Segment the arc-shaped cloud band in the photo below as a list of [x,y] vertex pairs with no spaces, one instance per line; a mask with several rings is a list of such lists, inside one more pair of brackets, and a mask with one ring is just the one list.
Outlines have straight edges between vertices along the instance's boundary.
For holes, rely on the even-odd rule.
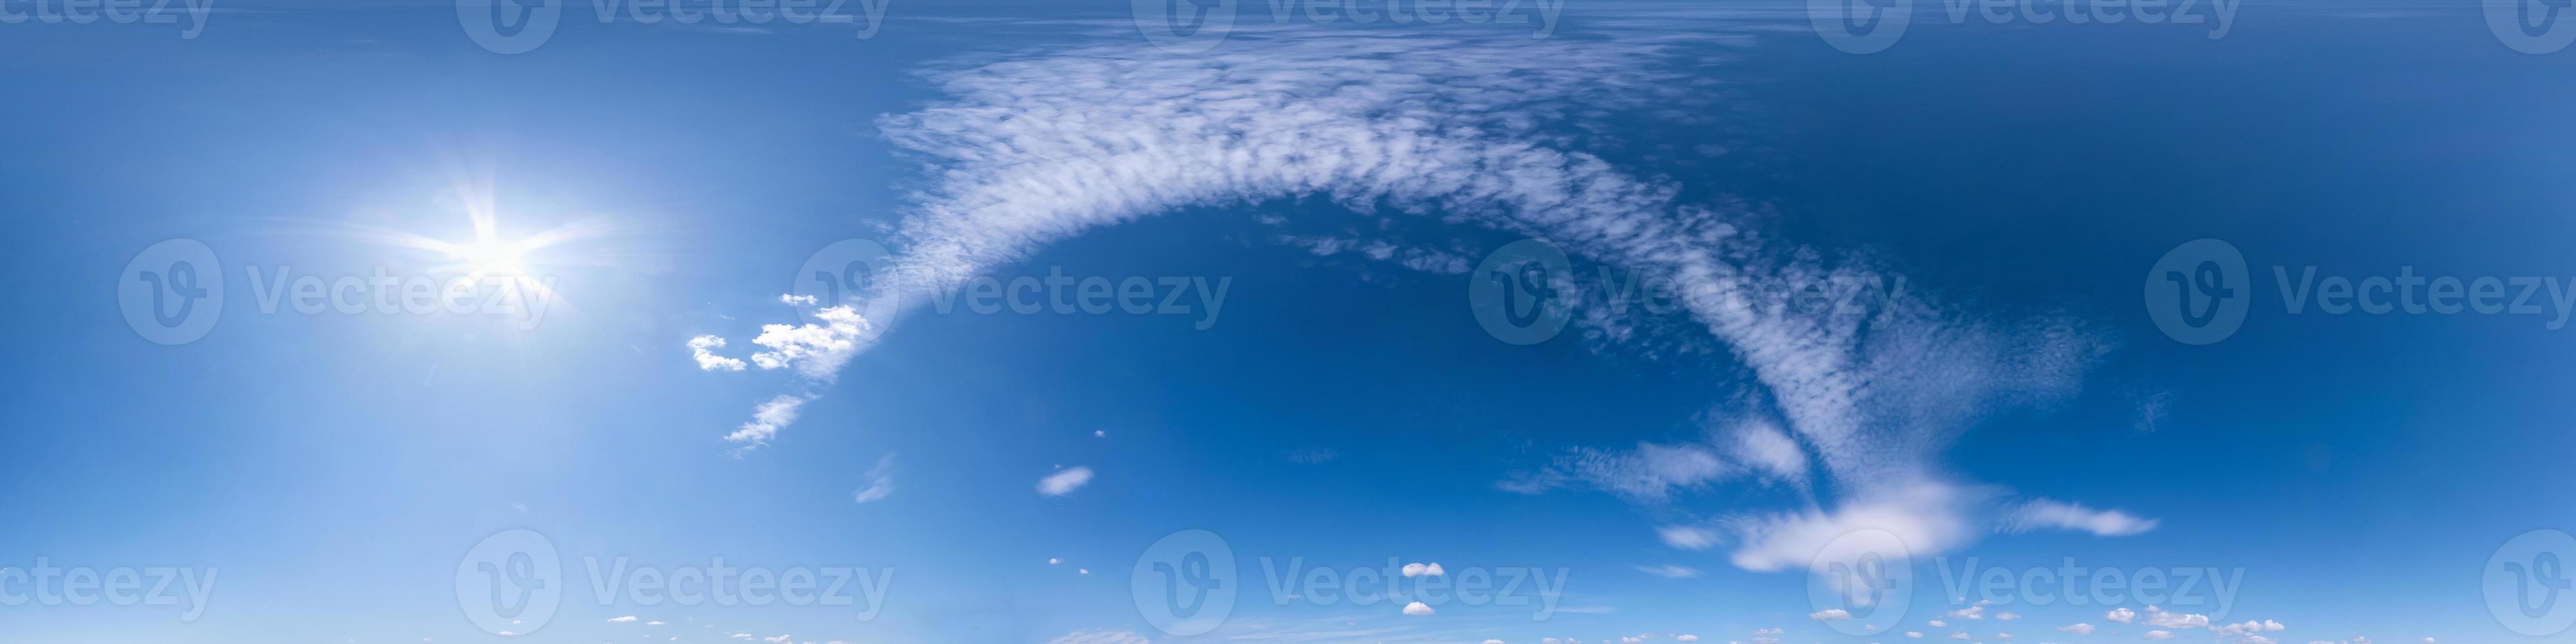
[[[1931,462],[1934,451],[1985,407],[2070,391],[2103,346],[2070,321],[2044,320],[1994,324],[1943,311],[1917,297],[1879,301],[1864,316],[1764,306],[1743,285],[1766,279],[1868,276],[1867,263],[1774,243],[1752,228],[1742,206],[1679,204],[1675,182],[1629,175],[1598,156],[1568,149],[1604,141],[1609,117],[1671,121],[1706,112],[1707,81],[1663,71],[1691,62],[1660,45],[1572,40],[1241,36],[1215,52],[1179,57],[1140,47],[1105,47],[1014,57],[929,74],[947,101],[877,121],[886,138],[924,162],[930,180],[902,225],[900,250],[880,272],[871,305],[822,308],[824,324],[774,325],[756,342],[807,376],[805,388],[769,401],[731,439],[747,446],[764,443],[891,319],[934,293],[1070,235],[1179,209],[1320,196],[1367,215],[1437,218],[1548,240],[1575,255],[1676,282],[1689,317],[1725,346],[1761,386],[1762,422],[1745,422],[1752,453],[1699,443],[1663,447],[1684,457],[1583,459],[1520,482],[1524,490],[1651,478],[1653,489],[1704,484],[1740,473],[1778,477],[1830,493],[1808,507],[1772,515],[1727,517],[1670,544],[1691,549],[1733,539],[1735,564],[1760,571],[1807,564],[1825,541],[1857,529],[1888,529],[1918,554],[1955,547],[1984,531],[2001,495],[1992,488],[1950,483]],[[2044,526],[2097,526],[2103,514],[2061,503],[2077,512],[2033,513]]]

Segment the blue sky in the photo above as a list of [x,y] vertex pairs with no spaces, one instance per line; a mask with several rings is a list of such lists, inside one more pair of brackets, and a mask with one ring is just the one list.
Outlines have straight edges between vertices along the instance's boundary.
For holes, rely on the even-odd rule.
[[[1902,4],[1878,40],[1847,40],[1805,3],[1537,2],[1474,20],[1415,4],[1360,4],[1361,15],[1450,15],[1435,25],[1252,2],[849,2],[829,19],[725,23],[630,1],[558,4],[554,27],[478,32],[480,3],[224,0],[165,8],[172,20],[46,20],[103,7],[0,1],[0,208],[18,228],[2,412],[0,640],[180,642],[1615,642],[2079,644],[2176,640],[2241,644],[2566,641],[2576,602],[2530,611],[2573,556],[2566,312],[2576,305],[2570,234],[2576,57],[2550,28],[2517,35],[2469,3],[2209,1],[2179,11],[2204,20],[2037,21],[2073,5]],[[2431,312],[2445,277],[2457,303],[2484,277],[2502,300]],[[2229,297],[2237,312],[2176,328],[2174,319]],[[1214,22],[1175,31],[1164,12],[1215,8]]]

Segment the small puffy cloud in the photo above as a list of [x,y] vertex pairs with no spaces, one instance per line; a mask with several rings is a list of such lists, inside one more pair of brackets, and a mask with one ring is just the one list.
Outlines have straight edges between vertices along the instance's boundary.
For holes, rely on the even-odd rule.
[[1680,579],[1696,577],[1703,573],[1699,570],[1687,567],[1667,564],[1659,566],[1636,566],[1635,569],[1650,575],[1672,579]]
[[2220,624],[2209,628],[2217,637],[2230,637],[2247,636],[2255,633],[2284,630],[2285,626],[2277,621],[2267,620],[2260,621],[2248,621],[2236,624]]
[[2039,499],[2020,506],[2003,516],[2000,527],[2007,532],[2023,532],[2040,529],[2067,529],[2087,532],[2106,537],[2135,535],[2155,529],[2159,522],[2153,519],[2145,519],[2116,510],[2097,511],[2078,504]]
[[2088,635],[2092,633],[2096,630],[2095,626],[2088,623],[2079,623],[2068,626],[2060,627],[2057,630],[2073,633],[2079,635]]
[[2135,618],[2135,612],[2125,607],[2119,607],[2105,613],[2105,619],[2112,622],[2119,623],[2130,623]]
[[1757,629],[1751,632],[1754,635],[1759,636],[1780,635],[1786,631],[1782,628],[1775,627],[1773,628]]
[[1951,611],[1948,615],[1953,617],[1972,620],[1981,620],[1985,618],[1984,613],[1984,605],[1981,604],[1958,610]]
[[793,638],[788,634],[783,634],[781,635],[767,638],[763,638],[764,641],[782,644],[791,640]]
[[1937,628],[1948,626],[1947,622],[1940,620],[1929,620],[1926,625]]
[[1972,638],[1966,632],[1958,632],[1952,634],[1948,639],[1959,640],[1967,640]]
[[802,325],[768,324],[752,342],[770,350],[753,354],[750,361],[764,369],[796,367],[802,375],[828,381],[859,347],[858,339],[871,325],[850,306],[835,306],[816,311],[812,314],[821,324],[806,323]]
[[819,300],[817,297],[808,295],[804,296],[789,294],[783,294],[779,296],[779,300],[782,304],[810,306],[818,304]]
[[1414,563],[1404,565],[1401,569],[1401,574],[1405,577],[1438,576],[1445,575],[1445,572],[1437,562],[1428,564]]
[[1851,619],[1852,615],[1847,610],[1839,609],[1829,609],[1821,611],[1814,612],[1809,615],[1812,619],[1819,621],[1835,621]]
[[2173,634],[2164,630],[2150,630],[2143,634],[2143,638],[2149,640],[2164,640],[2173,638]]
[[2006,612],[2002,612],[1995,615],[1995,618],[1999,620],[2012,620],[2019,619],[2021,616],[2015,613]]
[[711,371],[743,371],[747,365],[741,360],[718,355],[711,350],[726,346],[726,339],[712,335],[698,335],[687,341],[686,346],[690,349],[693,358],[702,370]]
[[1675,636],[1675,641],[1680,642],[1696,642],[1700,641],[1699,637],[1694,634],[1683,634]]
[[611,618],[606,621],[614,623],[621,623],[637,621],[638,617],[631,615]]
[[1093,471],[1087,467],[1078,466],[1061,470],[1040,479],[1036,489],[1042,494],[1049,496],[1063,496],[1085,485],[1093,478]]
[[1409,603],[1403,607],[1402,613],[1406,615],[1432,615],[1435,611],[1429,606],[1419,601]]
[[1909,638],[1914,638],[1918,639],[1923,637],[1923,633],[1916,631],[1908,631],[1903,634]]
[[1505,642],[1501,640],[1497,639],[1489,639],[1481,641],[1481,644],[1505,644]]
[[665,623],[660,621],[650,621],[645,623],[645,625],[650,626],[656,626],[665,625]]
[[889,497],[895,490],[892,478],[892,465],[895,455],[889,454],[881,458],[868,474],[869,482],[866,488],[854,492],[854,502],[859,503],[867,503]]
[[2211,626],[2207,615],[2176,613],[2165,611],[2156,606],[2148,606],[2146,612],[2146,623],[2151,626],[2169,629],[2192,628],[2202,628]]
[[1046,562],[1050,565],[1056,565],[1061,563],[1063,561],[1059,558],[1049,558]]

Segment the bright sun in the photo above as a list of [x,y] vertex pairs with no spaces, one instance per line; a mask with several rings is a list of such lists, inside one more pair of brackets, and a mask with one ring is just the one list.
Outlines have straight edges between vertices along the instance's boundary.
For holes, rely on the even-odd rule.
[[521,256],[526,247],[523,243],[501,240],[487,235],[473,242],[457,246],[453,255],[479,274],[520,274],[526,272],[521,262]]

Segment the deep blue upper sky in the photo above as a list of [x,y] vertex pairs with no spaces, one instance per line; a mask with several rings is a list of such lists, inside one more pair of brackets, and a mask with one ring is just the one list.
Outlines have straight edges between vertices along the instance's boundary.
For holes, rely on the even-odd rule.
[[[1232,36],[1199,53],[1157,50],[1137,34],[1148,3],[895,2],[871,38],[852,25],[600,24],[584,2],[534,51],[496,54],[468,36],[453,4],[223,0],[193,39],[177,24],[0,23],[0,213],[19,228],[5,334],[18,339],[0,390],[0,567],[181,568],[214,576],[203,606],[0,604],[0,640],[180,642],[733,641],[962,642],[1660,640],[1773,642],[2100,642],[2534,641],[2494,615],[2482,584],[2510,538],[2573,524],[2567,328],[2549,328],[2576,279],[2565,245],[2576,208],[2576,51],[2529,55],[2503,45],[2473,4],[2252,0],[2216,40],[2206,25],[1949,22],[1943,2],[1918,2],[1901,41],[1870,55],[1831,48],[1798,3],[1567,2],[1544,39],[1529,26],[1272,24],[1266,3],[1245,3]],[[1535,345],[1505,343],[1481,327],[1469,288],[1486,253],[1533,236],[1566,249],[1575,275],[1671,276],[1700,261],[1760,278],[1813,269],[1904,277],[1889,325],[1839,336],[1796,316],[1714,324],[1699,310],[1586,319]],[[1145,277],[1227,284],[1220,313],[1177,315],[941,312],[917,301],[852,339],[823,303],[788,304],[816,251],[845,238],[883,242],[926,291],[962,277]],[[489,315],[262,311],[268,280],[371,274],[403,276],[508,269],[553,280],[542,324]],[[597,598],[594,570],[618,559],[664,570],[724,565],[892,571],[881,606],[676,604]],[[2225,601],[2157,608],[1952,596],[1941,571],[2054,569],[2071,559],[2090,568],[2241,571]],[[2273,269],[2353,279],[2401,274],[2538,280],[2535,314],[2290,313]],[[563,603],[526,636],[495,635],[460,604],[460,560],[509,529],[534,530],[561,553]],[[2211,345],[2176,342],[2140,300],[2167,251],[2204,237],[2241,251],[2249,307],[2240,330]],[[171,238],[200,241],[220,259],[221,317],[200,339],[159,345],[128,323],[130,262]],[[1904,613],[1833,620],[1802,569],[1830,536],[1882,528],[1907,542],[1914,579]],[[1147,606],[1157,539],[1195,528],[1223,538],[1240,598],[1213,633],[1176,633]],[[1407,599],[1331,605],[1265,577],[1291,560],[1338,571],[1437,561],[1448,574],[1375,581]],[[1470,571],[1562,573],[1562,591],[1522,607],[1423,597],[1420,582]],[[578,231],[508,261],[420,240],[474,241],[477,211],[502,243]],[[742,436],[783,395],[795,418]],[[765,369],[755,352],[819,349]]]

